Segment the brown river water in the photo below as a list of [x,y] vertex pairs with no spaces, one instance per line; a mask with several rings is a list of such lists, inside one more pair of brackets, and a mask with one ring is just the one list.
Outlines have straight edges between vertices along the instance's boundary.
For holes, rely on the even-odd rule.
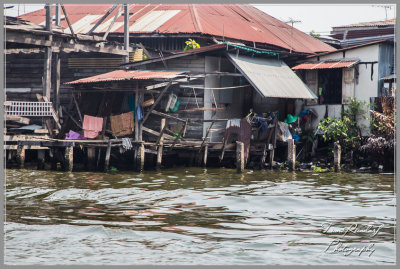
[[107,173],[22,170],[7,169],[5,182],[6,210],[4,230],[5,248],[5,263],[11,265],[148,265],[261,265],[382,264],[394,264],[396,247],[394,241],[396,215],[395,208],[394,174],[327,173],[247,170],[244,174],[239,174],[233,169],[176,168],[157,172],[147,171],[141,174],[132,172]]

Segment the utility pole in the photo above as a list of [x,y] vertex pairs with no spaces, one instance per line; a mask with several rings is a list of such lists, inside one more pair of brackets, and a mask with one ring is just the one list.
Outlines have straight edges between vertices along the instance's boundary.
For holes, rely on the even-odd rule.
[[291,23],[291,43],[290,48],[291,46],[290,53],[292,52],[293,35],[293,24],[295,23],[299,23],[303,22],[299,20],[295,20],[292,18],[290,16],[288,21],[285,21],[285,23]]

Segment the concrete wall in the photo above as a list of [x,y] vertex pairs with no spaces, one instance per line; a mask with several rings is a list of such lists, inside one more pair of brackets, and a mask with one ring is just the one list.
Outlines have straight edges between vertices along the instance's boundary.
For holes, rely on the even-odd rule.
[[[379,56],[381,51],[385,51],[385,60],[390,56],[390,50],[386,45],[374,44],[374,45],[367,46],[353,49],[342,52],[332,53],[332,54],[320,56],[319,60],[350,58],[357,58],[361,60],[361,62],[368,62],[367,64],[361,63],[355,66],[354,69],[343,70],[342,93],[345,100],[349,97],[354,97],[358,100],[370,103],[370,97],[374,97],[378,96],[379,76],[384,73],[379,71],[380,69],[379,64],[383,65],[387,65],[386,60],[381,62],[379,63],[371,64],[371,62],[376,62],[381,61]],[[359,124],[365,126],[362,133],[364,135],[369,135],[369,120],[361,116],[358,120]],[[320,106],[313,106],[320,112],[324,114]],[[309,59],[312,60],[317,60],[317,57]],[[364,116],[370,116],[367,112]],[[353,75],[353,82],[350,81]],[[364,109],[369,109],[369,106]],[[381,45],[385,47],[380,48]],[[342,102],[346,104],[346,101]],[[337,114],[336,112],[332,114]]]

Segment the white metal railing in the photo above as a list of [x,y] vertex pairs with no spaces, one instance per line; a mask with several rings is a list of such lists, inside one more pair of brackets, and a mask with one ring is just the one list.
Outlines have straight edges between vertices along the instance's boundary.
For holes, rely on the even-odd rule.
[[5,110],[5,114],[8,115],[20,116],[35,117],[52,116],[52,103],[50,102],[36,102],[14,101],[6,101],[4,104]]

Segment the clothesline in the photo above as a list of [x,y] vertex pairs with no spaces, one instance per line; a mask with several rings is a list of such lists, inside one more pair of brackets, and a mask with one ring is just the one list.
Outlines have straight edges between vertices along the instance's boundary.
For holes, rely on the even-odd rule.
[[210,90],[219,90],[230,89],[241,88],[250,86],[250,84],[245,84],[247,85],[235,86],[226,87],[214,88],[202,87],[198,86],[182,85],[179,87],[184,88],[201,89]]

